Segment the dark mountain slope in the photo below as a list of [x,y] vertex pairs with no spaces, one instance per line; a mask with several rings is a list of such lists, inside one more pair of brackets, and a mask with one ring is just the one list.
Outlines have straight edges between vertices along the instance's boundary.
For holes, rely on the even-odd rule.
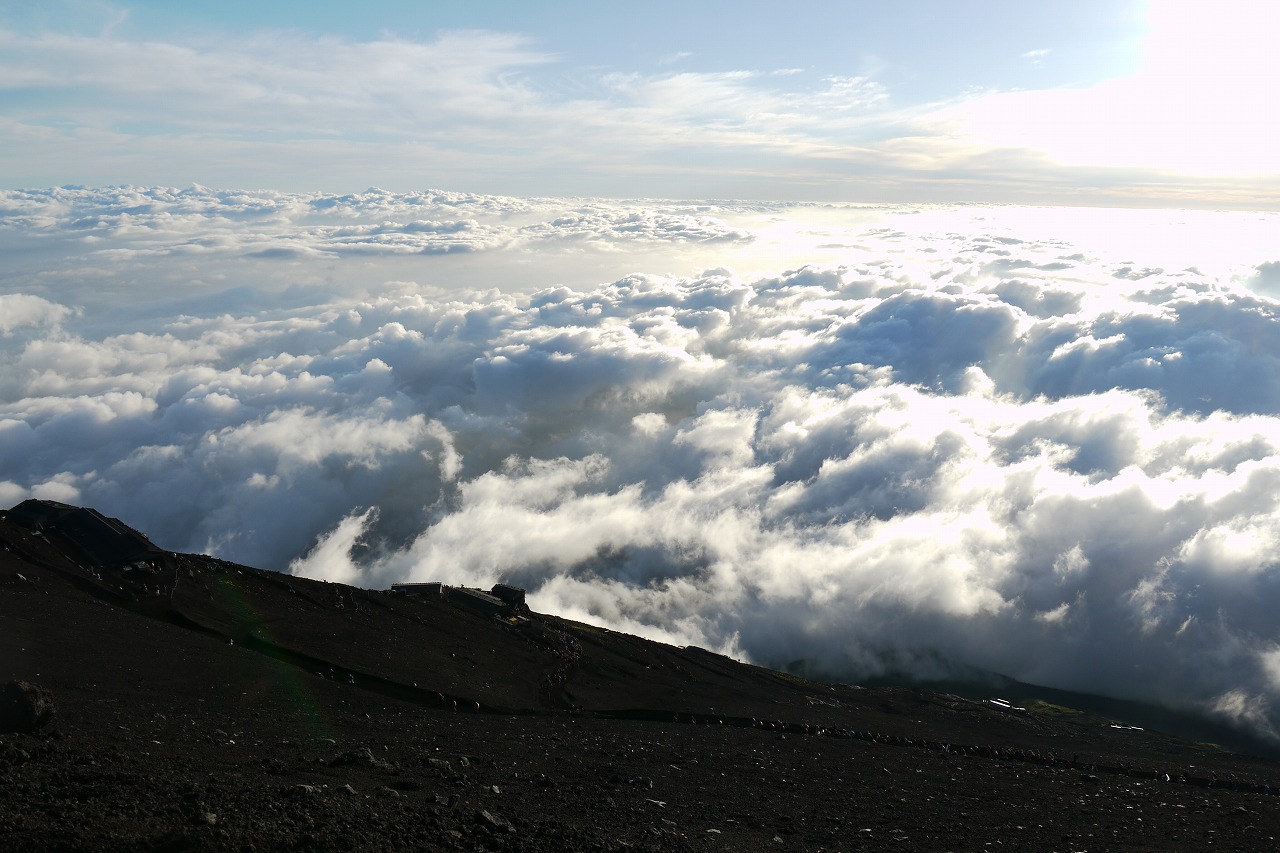
[[21,679],[47,692],[59,709],[52,723],[33,733],[0,734],[0,836],[11,850],[397,849],[533,850],[983,849],[996,842],[1022,849],[1171,849],[1192,838],[1245,849],[1268,849],[1280,831],[1280,802],[1267,786],[1280,779],[1276,764],[1157,734],[1116,729],[1105,719],[1045,705],[1014,715],[986,703],[920,690],[823,685],[692,649],[676,648],[540,614],[486,614],[444,597],[409,597],[299,579],[192,555],[161,554],[151,565],[120,569],[94,565],[57,535],[0,520],[0,683]]

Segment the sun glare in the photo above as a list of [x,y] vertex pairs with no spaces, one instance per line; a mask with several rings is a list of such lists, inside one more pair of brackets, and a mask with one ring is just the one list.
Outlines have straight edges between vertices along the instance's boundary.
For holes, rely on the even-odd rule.
[[1149,7],[1150,28],[1139,72],[1088,88],[1004,93],[981,97],[965,104],[950,116],[959,120],[971,142],[984,146],[1030,149],[1060,164],[1099,167],[1142,167],[1197,176],[1274,174],[1280,171],[1280,148],[1274,142],[1280,126],[1280,101],[1274,96],[1280,85],[1280,67],[1273,58],[1272,43],[1280,28],[1280,3],[1240,1],[1220,3],[1158,2]]

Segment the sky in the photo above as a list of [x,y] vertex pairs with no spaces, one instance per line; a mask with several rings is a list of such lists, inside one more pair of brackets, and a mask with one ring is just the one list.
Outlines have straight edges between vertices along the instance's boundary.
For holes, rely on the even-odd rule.
[[399,581],[523,585],[535,609],[776,667],[804,659],[846,680],[900,671],[929,678],[980,669],[1054,687],[1155,702],[1223,719],[1280,743],[1280,171],[1274,50],[1280,4],[1268,2],[884,3],[196,3],[0,2],[0,507],[34,497],[92,506],[144,530],[161,546],[374,589]]
[[991,0],[976,5],[930,0],[900,2],[574,2],[246,2],[192,3],[55,0],[37,3],[0,2],[0,187],[161,185],[356,192],[373,185],[402,192],[432,188],[511,195],[901,202],[978,202],[1271,209],[1280,201],[1280,156],[1273,142],[1280,120],[1280,74],[1272,46],[1280,25],[1280,6],[1267,0],[1083,0],[1068,4]]

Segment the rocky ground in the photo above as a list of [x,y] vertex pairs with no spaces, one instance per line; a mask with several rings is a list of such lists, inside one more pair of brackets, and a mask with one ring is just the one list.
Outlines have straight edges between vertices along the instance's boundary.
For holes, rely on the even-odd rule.
[[[0,520],[0,683],[20,681],[0,701],[0,841],[10,850],[435,850],[547,851],[606,850],[1274,850],[1280,833],[1280,765],[1044,704],[1015,715],[985,703],[920,691],[825,685],[541,615],[495,618],[440,597],[418,599],[302,580],[194,556],[174,556],[157,573],[108,571],[88,565],[65,544]],[[43,700],[57,707],[42,723],[34,719]]]

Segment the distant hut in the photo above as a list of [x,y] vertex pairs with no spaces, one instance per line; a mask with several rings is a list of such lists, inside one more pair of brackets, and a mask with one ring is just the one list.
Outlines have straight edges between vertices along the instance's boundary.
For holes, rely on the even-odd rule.
[[410,596],[443,596],[446,587],[440,582],[426,582],[424,583],[392,583],[391,588],[392,592]]
[[23,501],[6,512],[6,519],[34,531],[40,531],[51,527],[58,518],[79,508],[74,506],[50,500],[30,499]]
[[113,568],[138,563],[148,565],[164,558],[163,550],[152,544],[145,535],[129,527],[117,519],[108,517],[93,509],[77,507],[53,501],[31,499],[24,501],[8,511],[7,519],[35,531],[55,533],[67,541],[98,567]]
[[523,608],[525,605],[525,598],[526,594],[525,589],[505,584],[494,584],[490,592],[492,596],[501,600],[514,608]]
[[471,608],[490,615],[501,615],[509,609],[508,604],[501,599],[481,590],[462,587],[456,587],[449,590],[450,599]]

